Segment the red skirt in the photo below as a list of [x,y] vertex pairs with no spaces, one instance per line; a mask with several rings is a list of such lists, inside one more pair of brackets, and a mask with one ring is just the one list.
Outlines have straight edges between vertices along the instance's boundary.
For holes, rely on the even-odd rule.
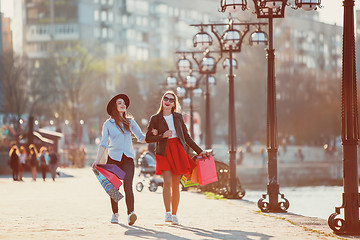
[[196,164],[185,151],[183,146],[178,138],[172,138],[168,140],[165,156],[157,155],[156,153],[156,174],[161,175],[163,171],[171,171],[172,174],[176,175],[180,175],[190,173],[196,166]]

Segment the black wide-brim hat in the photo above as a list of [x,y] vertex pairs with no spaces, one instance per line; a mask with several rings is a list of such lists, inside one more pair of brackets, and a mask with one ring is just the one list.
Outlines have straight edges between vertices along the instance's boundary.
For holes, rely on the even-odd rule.
[[130,104],[130,101],[129,97],[125,94],[119,94],[115,96],[108,102],[107,107],[107,112],[110,116],[111,114],[111,112],[114,105],[115,107],[116,100],[120,98],[124,100],[125,102],[126,108],[128,108]]

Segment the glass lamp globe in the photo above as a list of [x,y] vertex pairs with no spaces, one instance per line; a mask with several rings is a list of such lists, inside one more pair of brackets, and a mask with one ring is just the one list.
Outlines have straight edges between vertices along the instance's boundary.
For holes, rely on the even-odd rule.
[[196,81],[197,81],[195,76],[189,75],[191,76],[187,76],[186,79],[186,83],[187,87],[191,88],[195,88],[196,86]]
[[232,13],[236,12],[242,9],[243,10],[245,10],[247,7],[247,1],[245,0],[221,0],[221,11],[223,12],[228,11],[226,12]]
[[189,59],[185,58],[181,58],[178,62],[177,67],[178,65],[178,70],[181,72],[189,72],[191,68],[191,63]]
[[201,66],[201,71],[206,72],[212,72],[214,70],[215,64],[215,59],[212,57],[205,57],[202,59]]
[[235,30],[227,30],[222,37],[222,39],[223,45],[225,49],[229,49],[230,47],[235,48],[240,42],[241,37],[241,33],[239,31]]
[[173,88],[177,86],[177,79],[175,77],[171,76],[170,75],[167,79],[167,83],[168,87]]
[[197,47],[201,49],[205,49],[212,45],[212,38],[208,33],[204,32],[200,32],[196,34],[193,39],[193,43],[194,47]]
[[183,98],[186,94],[186,89],[183,87],[178,87],[177,89],[177,93],[178,97]]

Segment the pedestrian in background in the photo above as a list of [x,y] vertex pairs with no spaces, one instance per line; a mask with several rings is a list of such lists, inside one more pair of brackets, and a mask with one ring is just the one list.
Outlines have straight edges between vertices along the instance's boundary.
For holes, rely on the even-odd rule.
[[49,156],[50,160],[49,165],[50,171],[53,181],[55,181],[56,174],[56,170],[58,166],[58,160],[57,155],[54,151],[54,149],[51,145],[49,148]]
[[30,165],[32,174],[32,180],[35,181],[36,181],[37,174],[38,160],[37,162],[38,157],[38,153],[36,148],[34,144],[32,144],[29,146],[30,158],[29,156],[30,161]]
[[12,176],[14,181],[18,181],[19,179],[19,153],[20,155],[19,148],[15,145],[13,145],[9,152],[9,158],[10,156],[9,163],[9,164],[12,170]]
[[[165,222],[171,222],[175,225],[179,224],[177,213],[180,197],[180,190],[179,188],[180,178],[182,174],[189,174],[195,168],[196,164],[185,151],[185,144],[189,145],[196,153],[204,156],[208,156],[208,153],[202,150],[193,140],[190,136],[187,128],[184,122],[182,114],[180,112],[180,106],[176,94],[171,91],[167,91],[162,97],[157,114],[152,116],[149,123],[146,136],[146,142],[149,143],[156,142],[156,174],[162,175],[164,181],[163,190],[163,199],[166,213],[165,214]],[[153,129],[158,130],[155,135]]]
[[23,176],[24,170],[27,160],[27,155],[26,150],[24,146],[22,146],[20,147],[19,162],[19,175],[20,179],[18,180],[23,181]]
[[43,146],[44,147],[41,147],[39,152],[40,152],[39,158],[40,166],[41,171],[43,180],[44,182],[46,179],[46,175],[49,162],[49,156],[47,152],[47,148]]
[[[130,98],[125,94],[118,94],[109,101],[107,107],[107,112],[111,117],[105,121],[102,128],[102,137],[96,159],[92,166],[94,170],[101,159],[107,147],[109,151],[108,153],[107,164],[115,164],[126,173],[123,183],[128,217],[128,224],[133,225],[137,219],[137,216],[134,211],[134,197],[132,185],[133,185],[134,169],[135,168],[134,163],[135,152],[132,144],[131,133],[135,135],[139,142],[145,143],[145,137],[135,120],[127,114],[127,109],[130,104]],[[118,203],[110,198],[112,210],[113,214],[112,213],[111,223],[118,223]],[[108,146],[108,141],[110,138],[110,143]]]
[[237,150],[237,156],[238,154],[237,160],[237,164],[240,165],[242,164],[244,157],[244,153],[242,147],[239,147]]
[[259,152],[261,157],[262,162],[262,166],[264,167],[266,163],[266,156],[264,147],[261,147]]

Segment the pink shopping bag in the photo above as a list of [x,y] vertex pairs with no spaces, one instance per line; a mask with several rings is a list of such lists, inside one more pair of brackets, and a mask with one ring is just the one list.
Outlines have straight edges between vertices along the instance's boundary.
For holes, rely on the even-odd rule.
[[210,157],[201,158],[197,160],[198,178],[198,183],[201,185],[205,185],[214,182],[218,181],[215,163],[213,156],[208,156]]

